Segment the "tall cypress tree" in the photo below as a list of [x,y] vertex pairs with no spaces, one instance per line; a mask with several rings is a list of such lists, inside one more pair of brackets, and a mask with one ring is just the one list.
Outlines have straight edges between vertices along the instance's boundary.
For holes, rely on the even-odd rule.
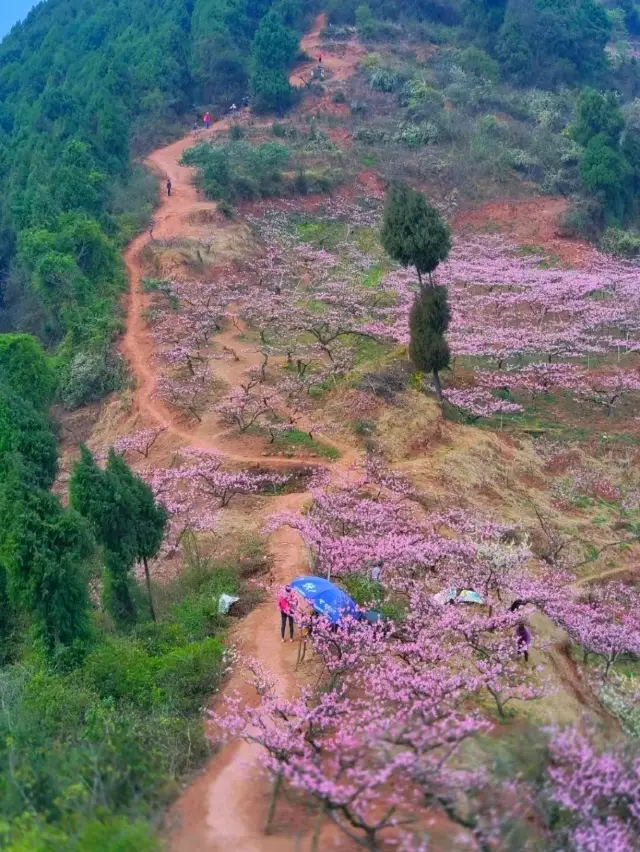
[[129,491],[110,470],[101,471],[88,449],[82,446],[80,461],[75,465],[70,482],[70,501],[72,506],[89,520],[99,542],[103,545],[106,574],[105,583],[105,604],[117,621],[124,624],[134,622],[136,615],[136,607],[132,592],[132,570],[136,560],[135,506],[133,498]]
[[[423,195],[405,185],[401,184],[393,187],[388,194],[381,236],[383,246],[389,255],[405,267],[414,266],[418,275],[419,289],[410,313],[410,336],[409,355],[416,369],[432,374],[438,401],[442,402],[442,392],[439,372],[448,366],[450,361],[450,351],[445,337],[450,321],[450,312],[446,287],[436,285],[432,276],[440,262],[446,259],[452,246],[449,228],[434,208],[429,205]],[[424,274],[428,275],[428,282],[423,279]]]
[[444,335],[449,325],[450,315],[446,287],[422,287],[416,297],[409,317],[410,333],[409,355],[416,369],[432,374],[438,400],[442,403],[442,392],[439,371],[448,367],[450,360],[450,351]]
[[87,564],[95,546],[87,523],[73,511],[63,509],[56,497],[49,492],[34,486],[23,476],[19,459],[2,465],[3,481],[0,490],[0,568],[6,582],[5,604],[9,600],[15,609],[28,614],[47,653],[51,655],[61,646],[67,647],[87,639],[90,632]]
[[404,267],[415,266],[420,285],[424,285],[422,275],[428,274],[430,285],[432,281],[432,274],[440,263],[447,258],[451,247],[450,230],[434,208],[428,204],[423,194],[402,183],[392,187],[388,194],[385,209],[381,237],[382,245],[389,255]]
[[156,616],[153,600],[148,562],[156,556],[162,543],[169,515],[163,505],[157,504],[151,488],[133,472],[124,460],[111,449],[108,457],[107,470],[117,481],[120,487],[129,494],[134,509],[131,521],[134,528],[136,561],[141,561],[144,566],[147,592],[151,617],[155,622]]

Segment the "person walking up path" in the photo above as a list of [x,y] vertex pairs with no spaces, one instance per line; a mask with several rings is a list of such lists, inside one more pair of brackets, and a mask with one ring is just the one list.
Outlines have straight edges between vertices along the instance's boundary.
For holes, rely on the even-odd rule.
[[167,189],[167,194],[170,198],[171,195],[172,185],[171,179],[167,179],[166,187]]
[[204,116],[203,120],[205,129],[209,129],[211,122],[211,117],[209,112],[207,111],[204,115]]
[[285,586],[280,595],[278,600],[278,604],[281,616],[281,637],[283,644],[285,641],[285,632],[288,620],[289,626],[290,642],[293,642],[294,630],[294,626],[293,615],[295,603],[293,589],[289,586]]

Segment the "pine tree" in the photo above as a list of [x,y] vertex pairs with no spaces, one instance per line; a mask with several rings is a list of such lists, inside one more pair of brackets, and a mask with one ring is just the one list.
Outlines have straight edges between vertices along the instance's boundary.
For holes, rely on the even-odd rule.
[[421,193],[401,183],[391,188],[387,198],[381,235],[382,245],[390,256],[405,267],[415,266],[421,287],[423,283],[422,277],[426,272],[432,284],[432,274],[440,263],[447,258],[451,247],[450,230],[434,208],[429,205]]
[[[410,336],[409,355],[417,370],[432,374],[438,401],[443,401],[439,372],[450,364],[450,352],[445,336],[450,320],[447,288],[435,285],[432,275],[439,263],[447,258],[451,247],[451,238],[449,228],[434,208],[429,205],[423,195],[401,183],[390,190],[385,209],[381,239],[386,252],[404,266],[415,266],[420,286],[410,313]],[[422,279],[425,272],[428,276],[428,283]]]
[[434,385],[439,402],[443,402],[439,371],[448,367],[450,360],[450,351],[444,336],[451,320],[446,287],[441,286],[437,287],[422,287],[417,295],[411,310],[409,319],[410,333],[409,355],[416,369],[433,375]]
[[274,11],[270,11],[262,20],[255,34],[251,48],[251,89],[254,100],[253,107],[259,111],[277,110],[279,114],[292,103],[293,91],[288,78],[288,70],[294,58],[298,45],[298,40],[295,34],[284,25],[280,16]]
[[124,624],[134,622],[136,615],[136,607],[132,592],[131,574],[136,561],[135,505],[133,497],[117,476],[108,468],[104,471],[100,470],[88,449],[84,445],[81,449],[81,458],[74,468],[70,484],[70,504],[91,523],[97,539],[103,546],[106,575],[105,590],[105,604],[116,620]]
[[50,656],[61,646],[69,647],[88,638],[90,631],[87,563],[94,550],[94,542],[87,523],[73,511],[63,509],[56,497],[47,491],[25,483],[19,459],[3,465],[3,480],[0,492],[0,566],[6,585],[5,603],[10,602],[14,611],[23,611],[31,618],[37,636]]
[[122,457],[118,456],[112,449],[109,454],[107,470],[118,482],[120,487],[129,493],[134,509],[131,519],[135,536],[135,560],[143,562],[151,618],[155,621],[156,617],[152,594],[148,561],[156,556],[162,543],[169,514],[162,505],[157,504],[152,491],[147,484],[134,474]]

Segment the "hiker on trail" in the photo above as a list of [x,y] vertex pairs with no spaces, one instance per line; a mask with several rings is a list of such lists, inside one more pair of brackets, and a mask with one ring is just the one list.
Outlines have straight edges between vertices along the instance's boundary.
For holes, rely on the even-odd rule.
[[289,624],[290,642],[293,642],[294,628],[293,614],[295,606],[295,601],[293,589],[289,586],[285,586],[278,599],[278,604],[281,616],[281,637],[283,644],[285,641],[285,630],[288,619]]
[[237,107],[235,103],[232,103],[230,110],[231,113],[235,113],[237,111]]
[[318,62],[320,66],[322,63],[322,54],[319,54],[318,58]]
[[524,622],[519,622],[516,628],[515,635],[516,635],[517,649],[518,656],[523,655],[525,663],[529,661],[529,648],[531,644],[531,634]]
[[167,179],[166,187],[167,189],[167,195],[170,196],[171,196],[172,183],[170,179]]
[[204,115],[204,116],[203,120],[205,129],[209,129],[211,121],[211,117],[209,112],[207,111]]

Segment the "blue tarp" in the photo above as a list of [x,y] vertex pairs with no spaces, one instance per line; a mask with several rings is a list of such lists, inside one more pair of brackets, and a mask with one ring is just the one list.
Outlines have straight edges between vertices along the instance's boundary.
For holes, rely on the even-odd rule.
[[347,615],[355,618],[359,614],[355,603],[344,591],[334,584],[322,578],[311,576],[297,578],[289,584],[293,589],[310,603],[317,612],[326,616],[332,624],[336,624],[340,621],[341,617]]

